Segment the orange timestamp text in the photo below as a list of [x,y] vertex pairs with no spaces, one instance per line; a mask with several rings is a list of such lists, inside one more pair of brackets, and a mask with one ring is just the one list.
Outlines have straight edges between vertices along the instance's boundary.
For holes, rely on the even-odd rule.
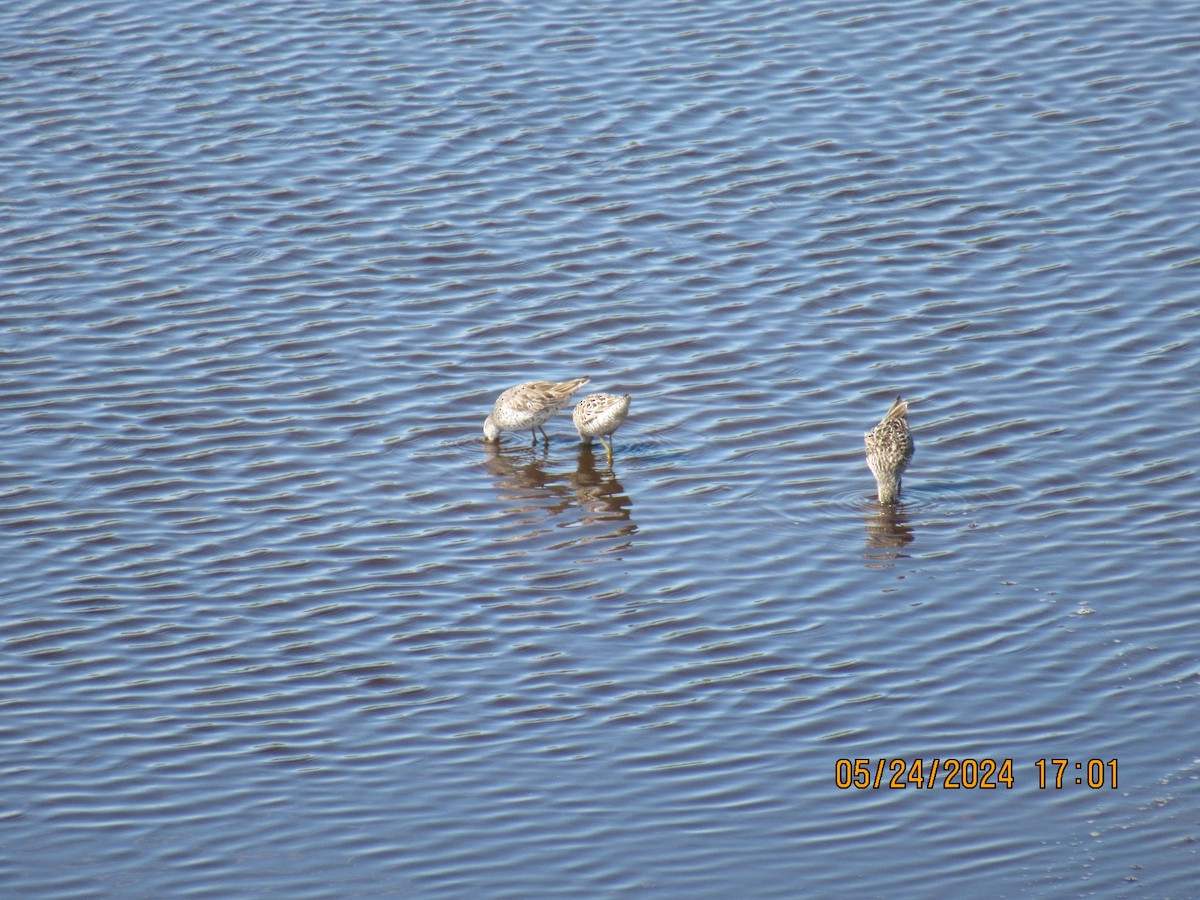
[[[980,790],[1013,789],[1017,782],[1012,759],[974,758],[935,758],[838,759],[835,764],[835,786],[840,789],[955,789]],[[1061,789],[1072,784],[1095,789],[1117,787],[1117,760],[1091,759],[1077,762],[1063,758],[1042,758],[1032,764],[1037,774],[1038,789]]]

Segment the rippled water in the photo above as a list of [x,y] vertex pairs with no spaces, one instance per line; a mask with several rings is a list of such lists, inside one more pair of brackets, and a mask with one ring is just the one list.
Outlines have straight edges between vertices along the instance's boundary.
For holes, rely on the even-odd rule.
[[[6,896],[955,896],[1188,896],[1200,877],[1196,617],[1200,162],[1200,13],[1193,3],[694,2],[144,3],[15,0],[0,7],[0,423],[0,585],[0,883]],[[549,448],[515,435],[488,449],[479,429],[495,395],[518,380],[581,376],[635,398],[611,467],[575,442],[567,413],[549,423]],[[837,759],[1013,759],[1013,789],[837,789]],[[917,449],[899,509],[876,506],[861,440],[898,392],[909,400]],[[1119,760],[1118,788],[1037,787],[1036,759]]]

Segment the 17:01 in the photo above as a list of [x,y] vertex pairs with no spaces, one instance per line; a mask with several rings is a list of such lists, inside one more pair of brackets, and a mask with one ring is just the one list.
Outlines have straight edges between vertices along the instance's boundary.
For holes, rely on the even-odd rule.
[[1096,759],[1072,763],[1067,758],[1039,759],[1034,764],[1039,774],[1039,789],[1049,788],[1062,789],[1065,780],[1069,785],[1073,777],[1074,784],[1080,785],[1086,784],[1088,788],[1097,789],[1107,787],[1117,789],[1117,758],[1107,761]]

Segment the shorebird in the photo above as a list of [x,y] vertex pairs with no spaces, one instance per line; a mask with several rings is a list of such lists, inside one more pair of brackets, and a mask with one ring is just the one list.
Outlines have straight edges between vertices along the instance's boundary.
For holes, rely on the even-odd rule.
[[627,394],[619,396],[605,393],[595,393],[583,397],[576,406],[573,413],[573,421],[582,442],[590,446],[594,437],[598,437],[606,449],[608,461],[611,465],[613,454],[611,437],[627,417],[632,396]]
[[897,396],[883,419],[869,432],[864,435],[867,462],[877,482],[877,496],[880,503],[894,504],[898,502],[901,486],[901,476],[911,460],[914,452],[914,445],[907,419],[908,404]]
[[570,402],[573,394],[590,380],[587,376],[562,382],[532,381],[519,384],[504,391],[496,400],[492,412],[485,420],[483,427],[485,439],[489,441],[498,441],[501,431],[517,431],[530,430],[535,445],[539,429],[548,445],[548,437],[541,426]]

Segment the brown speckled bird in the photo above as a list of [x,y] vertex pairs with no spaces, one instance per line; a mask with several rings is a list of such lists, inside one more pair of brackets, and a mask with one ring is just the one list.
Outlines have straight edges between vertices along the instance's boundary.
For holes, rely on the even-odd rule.
[[901,476],[911,460],[914,452],[914,444],[907,419],[908,405],[898,395],[883,418],[870,432],[864,434],[867,462],[877,482],[877,495],[880,503],[894,504],[898,502],[901,486]]
[[628,394],[619,396],[605,393],[595,393],[583,397],[576,406],[573,413],[573,421],[582,442],[589,446],[597,436],[606,448],[608,460],[611,464],[613,454],[611,436],[624,421],[628,414],[631,398]]
[[590,380],[587,376],[562,382],[534,381],[519,384],[503,392],[495,402],[492,413],[486,418],[483,428],[485,439],[489,441],[498,441],[501,431],[517,431],[530,430],[535,445],[539,429],[548,444],[548,437],[541,426],[569,403],[574,393]]

